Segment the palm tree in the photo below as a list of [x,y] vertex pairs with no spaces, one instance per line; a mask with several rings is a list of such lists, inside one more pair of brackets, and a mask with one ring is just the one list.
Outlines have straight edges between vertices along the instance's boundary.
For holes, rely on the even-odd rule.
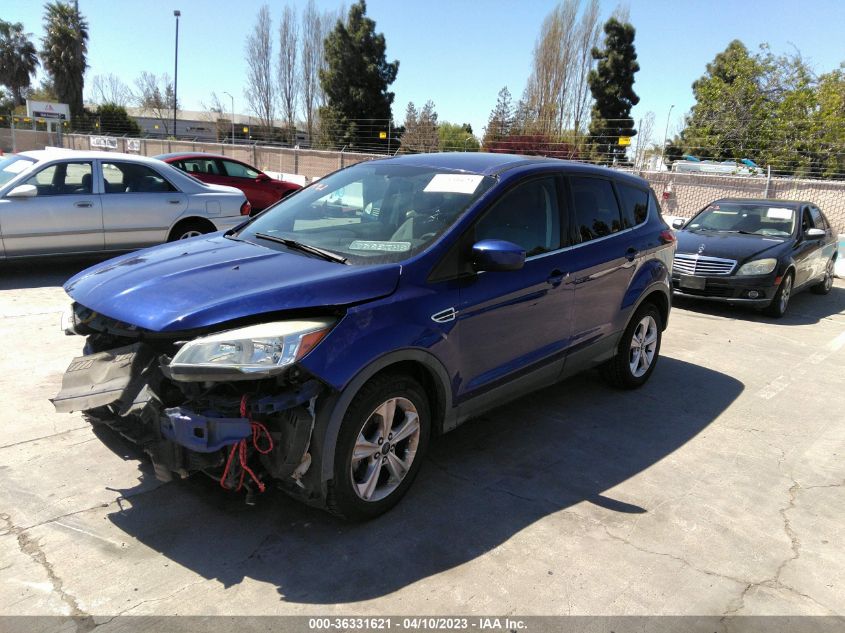
[[59,100],[69,105],[71,116],[75,118],[83,114],[83,97],[84,73],[87,67],[86,58],[87,53],[88,25],[76,6],[57,0],[45,4],[44,24],[46,34],[42,40],[43,48],[41,52],[42,63],[52,78]]
[[13,102],[15,106],[23,104],[23,91],[31,85],[31,78],[38,64],[37,51],[31,40],[31,34],[24,33],[22,24],[6,22],[0,19],[0,83],[8,87],[12,94]]

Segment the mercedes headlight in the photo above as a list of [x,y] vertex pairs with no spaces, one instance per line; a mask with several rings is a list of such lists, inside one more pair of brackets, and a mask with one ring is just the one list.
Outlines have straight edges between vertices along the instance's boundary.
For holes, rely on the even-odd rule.
[[766,258],[764,259],[754,260],[742,265],[736,274],[739,275],[759,275],[771,273],[775,268],[777,264],[777,259],[773,258]]
[[335,319],[314,319],[298,321],[282,321],[250,326],[218,333],[192,340],[181,347],[167,367],[167,373],[176,381],[255,380],[278,374],[311,351],[330,330],[335,323]]

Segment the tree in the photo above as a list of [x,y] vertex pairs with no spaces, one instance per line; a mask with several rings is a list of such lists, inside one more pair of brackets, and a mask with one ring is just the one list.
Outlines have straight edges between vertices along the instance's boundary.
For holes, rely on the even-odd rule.
[[95,115],[99,120],[100,126],[100,131],[106,134],[121,135],[139,136],[141,131],[135,120],[129,116],[126,110],[123,106],[112,103],[100,104]]
[[76,6],[59,0],[55,0],[45,5],[44,24],[45,35],[42,39],[41,57],[44,68],[50,75],[59,101],[68,104],[72,118],[83,117],[83,100],[84,74],[87,67],[87,54],[88,24]]
[[845,178],[845,149],[843,145],[845,141],[845,63],[840,68],[829,73],[822,75],[819,79],[817,91],[818,109],[815,117],[817,122],[815,128],[818,135],[818,152],[823,158],[819,167],[821,171],[820,175],[826,178]]
[[135,81],[138,92],[135,98],[136,102],[141,109],[150,113],[154,118],[158,119],[163,128],[165,135],[169,135],[175,107],[178,113],[178,104],[174,100],[174,86],[168,75],[164,74],[159,77],[152,73],[144,71]]
[[101,104],[112,104],[125,107],[133,101],[134,97],[130,88],[116,75],[110,73],[106,75],[97,75],[93,78],[91,96],[94,103]]
[[259,132],[263,137],[268,138],[272,136],[274,126],[276,103],[276,93],[272,70],[273,47],[272,38],[272,21],[269,8],[265,3],[259,10],[253,30],[247,37],[246,43],[247,73],[247,86],[244,93],[251,109],[259,120]]
[[350,9],[345,22],[338,21],[325,40],[326,68],[320,70],[319,74],[321,85],[326,94],[327,104],[320,109],[320,117],[335,126],[335,137],[339,143],[363,149],[386,149],[387,140],[379,139],[379,133],[385,131],[392,117],[392,105],[395,94],[387,89],[396,80],[399,64],[398,60],[388,63],[385,56],[386,44],[384,34],[375,32],[375,22],[366,16],[366,4],[364,0],[358,0]]
[[702,158],[710,158],[720,160],[759,157],[757,151],[763,132],[763,121],[772,114],[763,88],[768,72],[761,60],[751,54],[742,42],[734,40],[706,66],[706,73],[692,84],[696,102],[691,111],[682,134],[683,147],[689,153]]
[[439,124],[437,130],[439,138],[439,147],[441,151],[468,151],[475,152],[479,150],[480,146],[479,141],[473,134],[471,126],[467,123],[461,125],[444,122]]
[[513,124],[514,117],[514,113],[510,91],[506,86],[499,91],[496,104],[490,114],[482,142],[486,149],[488,144],[509,135]]
[[32,35],[23,31],[23,25],[19,23],[10,23],[0,19],[0,84],[5,85],[9,88],[14,106],[22,105],[24,101],[24,92],[31,84],[31,79],[38,64],[37,50],[31,39]]
[[302,109],[305,119],[306,130],[309,140],[314,138],[315,119],[319,88],[319,70],[322,64],[323,52],[324,26],[320,15],[317,11],[314,0],[309,0],[303,12],[301,32],[301,61],[300,78]]
[[408,103],[404,124],[404,132],[401,136],[400,141],[402,153],[434,152],[439,150],[440,144],[438,132],[437,116],[434,103],[429,100],[418,114],[413,102]]
[[648,159],[653,148],[653,135],[655,119],[655,115],[653,111],[649,111],[640,121],[637,137],[636,146],[634,150],[634,167],[638,170],[644,170]]
[[597,67],[589,73],[588,80],[594,102],[589,129],[596,161],[607,164],[625,160],[627,148],[619,144],[620,137],[633,137],[636,133],[633,120],[630,116],[631,108],[640,101],[633,89],[634,75],[639,69],[634,43],[635,29],[631,24],[620,22],[612,16],[603,27],[605,36],[603,49],[593,48],[592,55],[597,61]]
[[299,39],[298,27],[295,14],[291,6],[285,6],[279,28],[279,50],[278,73],[279,92],[281,97],[282,115],[286,123],[291,142],[296,139],[296,114],[299,90],[301,81],[300,70],[297,64],[297,58]]

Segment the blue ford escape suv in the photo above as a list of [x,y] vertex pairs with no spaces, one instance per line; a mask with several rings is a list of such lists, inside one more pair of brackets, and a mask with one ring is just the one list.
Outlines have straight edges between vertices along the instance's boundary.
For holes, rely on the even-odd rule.
[[64,324],[67,332],[86,336],[85,355],[72,361],[54,403],[57,411],[83,411],[143,446],[163,480],[202,471],[251,497],[272,482],[305,501],[351,519],[367,519],[388,510],[405,494],[420,467],[431,435],[447,432],[474,415],[596,365],[612,384],[628,389],[642,385],[654,371],[669,313],[674,236],[660,216],[655,199],[645,180],[607,169],[556,160],[481,153],[407,156],[359,164],[327,176],[235,229],[127,254],[81,272],[64,286],[74,301]]

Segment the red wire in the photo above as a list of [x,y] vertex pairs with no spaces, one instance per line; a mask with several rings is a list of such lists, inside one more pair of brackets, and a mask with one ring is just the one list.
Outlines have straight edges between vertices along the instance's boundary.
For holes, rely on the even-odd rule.
[[[226,482],[235,454],[238,454],[241,471],[238,485],[235,491],[239,492],[243,486],[246,473],[257,485],[261,494],[267,489],[265,485],[248,465],[247,450],[247,440],[243,439],[233,445],[220,480],[220,485],[225,489],[230,490]],[[262,454],[269,454],[274,448],[272,437],[265,425],[250,419],[253,446],[256,451]],[[243,395],[240,405],[240,413],[241,417],[247,418],[247,396]],[[266,448],[259,447],[259,439],[262,432],[267,442]]]

